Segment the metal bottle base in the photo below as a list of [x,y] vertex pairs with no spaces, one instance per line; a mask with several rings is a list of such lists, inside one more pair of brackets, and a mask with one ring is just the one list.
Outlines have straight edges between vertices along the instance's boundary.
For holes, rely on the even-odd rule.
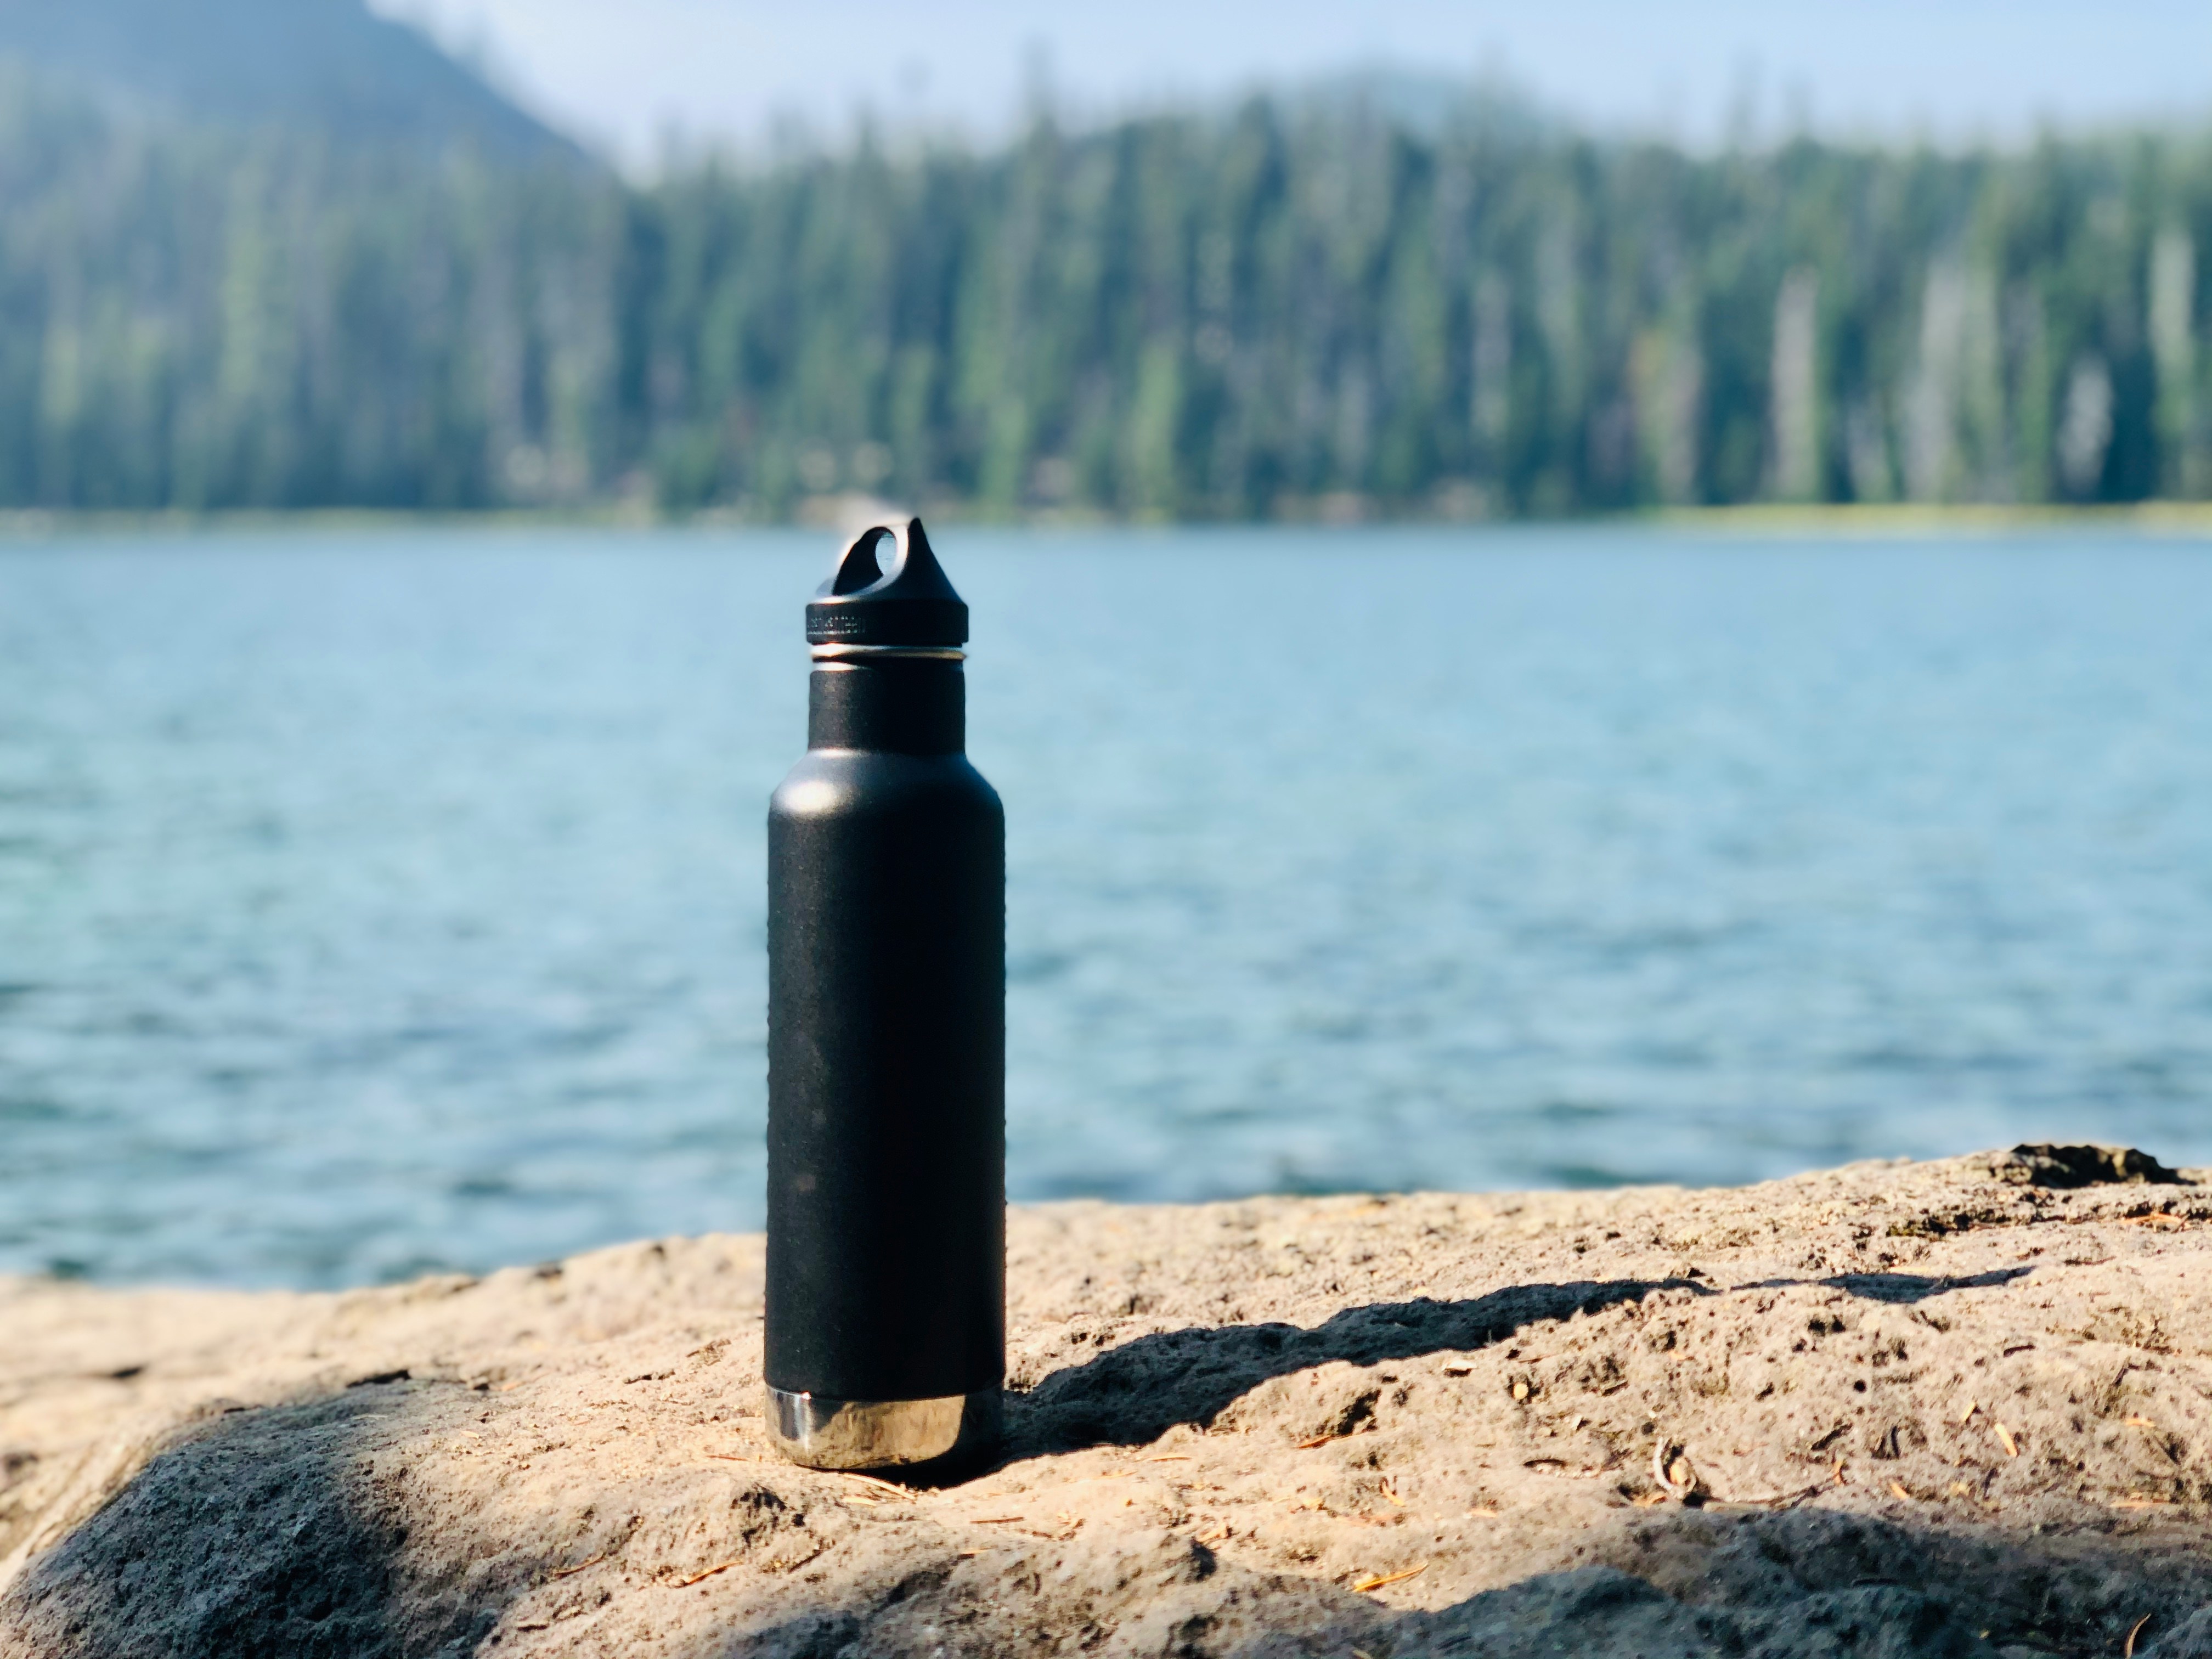
[[995,1388],[966,1395],[914,1401],[845,1401],[769,1387],[765,1414],[770,1442],[783,1456],[806,1467],[833,1470],[876,1469],[985,1455],[995,1445],[1000,1435],[1002,1390]]

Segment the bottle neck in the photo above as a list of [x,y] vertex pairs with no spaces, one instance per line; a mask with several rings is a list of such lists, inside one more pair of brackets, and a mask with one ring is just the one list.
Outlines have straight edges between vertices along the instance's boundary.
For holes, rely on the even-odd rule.
[[925,658],[884,658],[817,662],[809,679],[809,749],[843,749],[926,755],[957,753],[964,750],[964,678],[959,660]]

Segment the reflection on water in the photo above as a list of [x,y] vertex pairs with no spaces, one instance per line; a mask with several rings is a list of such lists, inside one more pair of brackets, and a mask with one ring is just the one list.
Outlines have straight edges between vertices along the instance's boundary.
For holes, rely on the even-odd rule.
[[[1017,1197],[1194,1198],[1261,1190],[1743,1180],[1861,1157],[1941,1153],[2044,1134],[2127,1139],[2185,1163],[2212,1154],[2212,550],[2080,536],[1958,545],[1713,544],[1614,530],[1022,535],[946,530],[939,545],[975,611],[971,748],[1010,810],[1010,1177]],[[0,1267],[320,1285],[538,1258],[624,1236],[759,1224],[763,1098],[762,821],[766,795],[803,742],[800,610],[828,549],[796,534],[409,534],[70,542],[0,554]]]

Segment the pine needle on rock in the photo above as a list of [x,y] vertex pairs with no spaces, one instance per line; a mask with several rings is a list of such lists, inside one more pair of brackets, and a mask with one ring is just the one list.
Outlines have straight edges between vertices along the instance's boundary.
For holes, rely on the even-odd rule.
[[687,1588],[741,1565],[740,1560],[730,1560],[682,1577],[660,1576],[659,1581],[667,1588],[680,1589]]
[[1394,1573],[1367,1577],[1356,1582],[1352,1587],[1356,1593],[1367,1593],[1383,1587],[1413,1578],[1425,1571],[1428,1564],[1425,1562],[1415,1567]]
[[916,1496],[912,1490],[883,1480],[857,1473],[845,1472],[844,1477],[883,1498],[900,1501],[910,1501]]

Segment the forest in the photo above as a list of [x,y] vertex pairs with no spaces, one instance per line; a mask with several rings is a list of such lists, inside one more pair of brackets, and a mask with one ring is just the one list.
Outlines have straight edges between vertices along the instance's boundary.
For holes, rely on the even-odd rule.
[[1078,129],[1044,117],[998,150],[863,137],[843,149],[682,161],[641,182],[563,160],[338,143],[280,130],[128,118],[21,72],[0,82],[0,507],[107,509],[574,507],[610,501],[773,520],[853,491],[987,518],[1066,514],[1195,520],[1547,516],[1741,502],[2097,502],[2212,495],[2212,355],[2200,349],[2212,214],[2212,140],[2175,131],[2050,137],[2008,149],[1846,147],[1803,137],[1708,152],[1581,134],[1476,92],[1437,116],[1401,119],[1364,100],[1279,97]]

